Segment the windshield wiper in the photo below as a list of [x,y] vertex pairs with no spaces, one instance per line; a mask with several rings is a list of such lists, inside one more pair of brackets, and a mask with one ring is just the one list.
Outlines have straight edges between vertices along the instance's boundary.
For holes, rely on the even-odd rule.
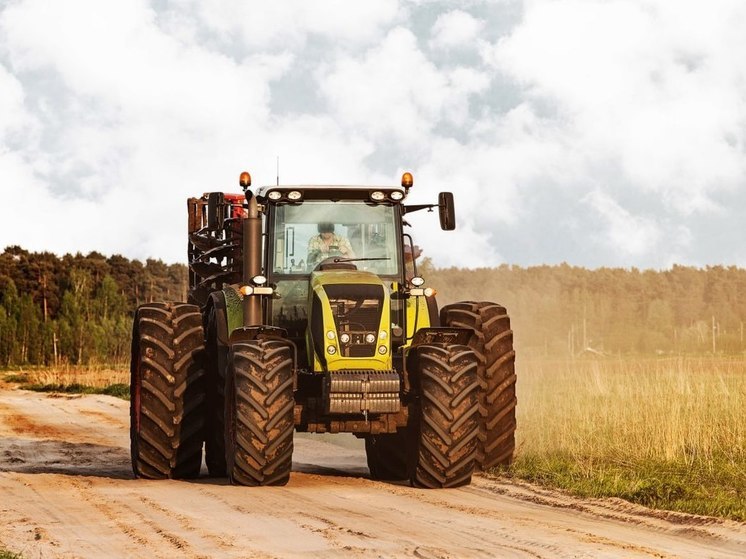
[[337,263],[344,262],[367,261],[380,261],[391,260],[391,257],[371,257],[349,258],[341,258],[335,257],[333,262]]

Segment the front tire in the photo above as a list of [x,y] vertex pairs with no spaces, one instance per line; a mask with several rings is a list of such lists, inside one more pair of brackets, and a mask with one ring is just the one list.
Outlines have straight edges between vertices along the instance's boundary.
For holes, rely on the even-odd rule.
[[418,396],[410,406],[410,432],[415,442],[412,448],[414,452],[410,481],[415,487],[432,488],[451,488],[469,484],[474,470],[479,432],[479,383],[477,374],[478,358],[469,347],[459,345],[425,344],[413,348],[408,358],[408,368],[413,374],[415,392]]
[[226,432],[226,458],[228,477],[232,484],[253,486],[284,485],[288,482],[292,464],[294,419],[293,364],[291,349],[286,343],[276,340],[254,340],[249,342],[233,344],[229,353],[226,392],[226,412],[225,416]]
[[515,353],[513,346],[513,333],[510,326],[510,320],[505,308],[497,304],[489,302],[461,302],[444,307],[441,311],[441,321],[445,326],[468,328],[474,331],[468,345],[479,355],[480,401],[480,438],[478,447],[477,464],[478,468],[485,470],[498,466],[507,466],[512,462],[515,445],[516,415],[516,392]]
[[204,350],[202,320],[198,306],[182,303],[151,303],[139,307],[135,315],[132,340],[130,426],[132,467],[136,477],[152,479],[177,478],[193,478],[198,476],[201,468],[204,419],[205,377],[203,366]]

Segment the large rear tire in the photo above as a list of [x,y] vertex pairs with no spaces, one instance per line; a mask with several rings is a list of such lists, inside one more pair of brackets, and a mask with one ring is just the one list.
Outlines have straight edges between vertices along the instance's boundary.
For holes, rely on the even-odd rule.
[[224,311],[213,305],[208,313],[205,332],[206,340],[207,403],[205,411],[206,417],[205,440],[205,461],[210,475],[214,477],[223,477],[227,475],[225,444],[225,389],[228,348],[225,342],[227,338],[227,325]]
[[232,484],[253,486],[284,485],[288,482],[292,464],[294,419],[293,364],[291,349],[287,344],[277,340],[253,340],[255,341],[234,344],[229,353],[225,400],[226,404],[226,460],[229,479]]
[[201,468],[204,419],[205,377],[203,366],[204,350],[202,319],[198,306],[182,303],[153,303],[140,306],[135,315],[132,340],[130,426],[132,467],[135,476],[152,479],[177,478],[193,478],[198,476]]
[[394,433],[389,433],[365,436],[365,446],[367,461],[370,473],[371,479],[375,480],[388,481],[404,480],[408,478],[408,441],[405,431],[398,431]]
[[480,434],[477,458],[477,467],[483,471],[498,466],[508,466],[512,461],[515,447],[516,411],[516,392],[515,353],[513,347],[513,333],[510,326],[510,320],[505,308],[497,304],[489,302],[462,302],[442,307],[441,312],[441,323],[446,326],[470,328],[474,332],[468,344],[479,355],[480,403]]
[[410,435],[415,443],[412,447],[414,455],[411,460],[410,481],[415,487],[432,488],[445,488],[462,486],[470,483],[475,464],[479,429],[479,383],[477,371],[478,358],[471,348],[459,345],[432,344],[416,346],[408,355],[408,368],[412,373],[414,391],[418,396],[410,406]]

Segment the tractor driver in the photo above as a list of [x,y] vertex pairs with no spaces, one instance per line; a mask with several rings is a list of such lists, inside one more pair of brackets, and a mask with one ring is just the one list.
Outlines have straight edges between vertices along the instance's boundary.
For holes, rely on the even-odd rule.
[[314,266],[326,258],[333,256],[341,256],[347,258],[354,258],[355,255],[349,240],[342,236],[334,233],[335,227],[333,223],[318,223],[318,230],[319,234],[310,238],[308,245],[308,266]]

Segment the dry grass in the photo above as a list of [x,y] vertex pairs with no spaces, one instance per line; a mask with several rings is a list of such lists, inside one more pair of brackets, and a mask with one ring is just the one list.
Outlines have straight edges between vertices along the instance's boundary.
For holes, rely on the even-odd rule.
[[678,357],[661,359],[657,358],[576,360],[525,360],[518,363],[518,447],[513,472],[519,476],[564,487],[583,494],[620,496],[649,505],[746,519],[746,359]]
[[79,385],[97,388],[104,388],[111,385],[120,384],[130,384],[130,375],[128,365],[98,365],[94,366],[72,366],[25,368],[6,372],[5,377],[6,381],[18,382],[35,385]]
[[738,461],[746,462],[746,361],[702,358],[678,358],[595,361],[531,361],[519,363],[519,447],[522,452],[566,452],[579,458],[601,456],[622,461],[632,459],[656,459],[709,464],[715,456],[730,455]]

